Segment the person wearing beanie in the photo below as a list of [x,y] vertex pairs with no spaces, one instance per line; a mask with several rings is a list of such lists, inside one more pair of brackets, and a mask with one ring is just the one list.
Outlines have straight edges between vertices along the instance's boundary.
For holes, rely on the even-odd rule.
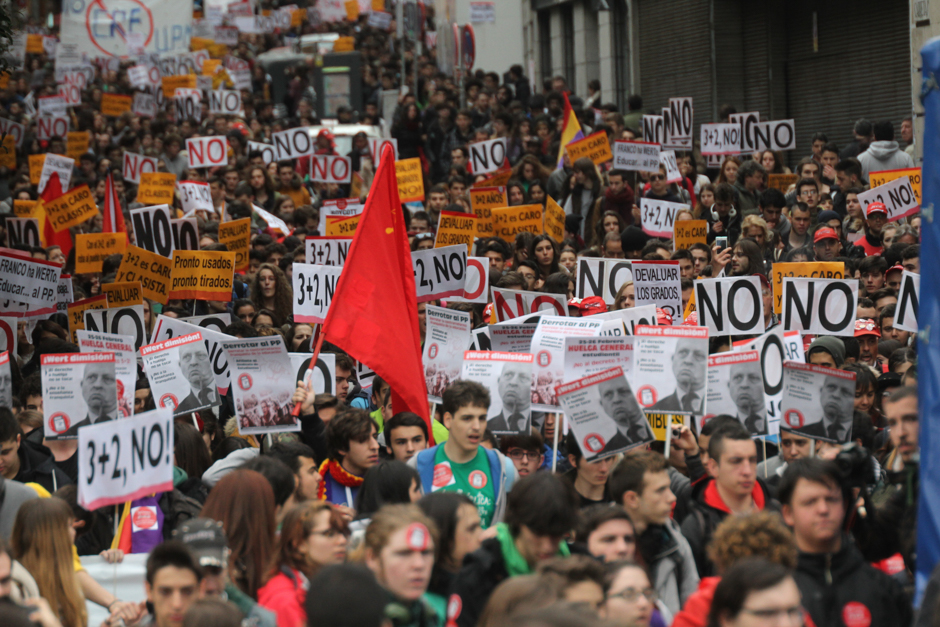
[[646,244],[649,238],[638,226],[629,226],[620,234],[622,248],[625,259],[640,259],[642,250]]
[[806,355],[808,364],[818,365],[833,368],[841,368],[845,360],[845,347],[842,341],[838,337],[832,336],[821,336],[812,342]]

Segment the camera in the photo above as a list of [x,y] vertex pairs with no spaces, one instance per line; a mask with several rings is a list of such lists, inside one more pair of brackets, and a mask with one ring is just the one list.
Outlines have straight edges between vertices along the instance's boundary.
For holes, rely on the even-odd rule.
[[873,480],[873,470],[871,457],[866,449],[855,444],[847,445],[835,458],[834,461],[838,467],[844,483],[847,487],[865,488]]

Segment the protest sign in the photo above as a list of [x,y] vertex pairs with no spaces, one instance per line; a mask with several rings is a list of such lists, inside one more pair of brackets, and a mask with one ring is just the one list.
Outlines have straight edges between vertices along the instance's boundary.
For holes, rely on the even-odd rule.
[[489,300],[489,259],[485,257],[468,257],[466,279],[464,289],[464,294],[460,296],[451,297],[447,300],[456,302],[487,303]]
[[844,279],[844,262],[792,262],[783,263],[777,262],[772,265],[771,278],[773,289],[774,311],[778,316],[782,313],[783,291],[783,278],[788,277],[797,277],[839,279]]
[[310,176],[312,181],[317,182],[342,184],[351,182],[352,168],[351,161],[348,157],[328,155],[314,155],[310,157]]
[[734,343],[732,351],[756,351],[760,356],[760,370],[763,382],[769,436],[779,433],[783,383],[783,362],[788,361],[805,362],[802,339],[799,332],[794,331],[785,333],[779,324],[769,331],[754,340],[742,340]]
[[592,258],[579,258],[576,283],[577,289],[576,296],[581,299],[591,296],[599,296],[609,305],[614,304],[615,297],[622,284],[634,280],[631,262],[627,260]]
[[[212,331],[223,334],[225,328],[231,324],[231,314],[227,313],[218,313],[199,316],[191,316],[178,319],[205,330]],[[208,336],[203,336],[207,343],[207,350],[209,350],[210,358],[213,354],[212,345]]]
[[210,212],[214,212],[214,207],[212,201],[209,184],[205,183],[190,181],[181,181],[177,185],[181,202],[183,207],[183,211],[188,214],[192,212],[201,210]]
[[768,183],[766,187],[776,189],[782,193],[786,193],[790,186],[795,184],[799,180],[799,175],[795,174],[775,174],[771,173],[767,175],[768,177]]
[[463,296],[466,280],[467,251],[463,245],[451,246],[414,251],[411,253],[418,303],[455,296]]
[[321,352],[311,370],[310,366],[313,355],[309,353],[289,353],[294,374],[293,380],[297,382],[303,381],[306,385],[311,383],[316,394],[324,393],[335,394],[335,355]]
[[199,239],[197,217],[171,219],[171,226],[174,250],[199,250]]
[[125,151],[123,159],[123,165],[122,172],[125,179],[135,183],[141,183],[141,173],[155,173],[157,168],[157,159],[154,157],[146,157],[142,155]]
[[892,180],[880,186],[872,188],[857,195],[858,200],[864,212],[873,201],[883,203],[887,209],[889,221],[896,221],[918,212],[920,208],[919,200],[915,194],[909,177],[903,176]]
[[295,322],[314,323],[321,323],[325,322],[342,268],[338,266],[332,266],[295,263],[291,273],[294,298],[293,314]]
[[429,401],[439,403],[444,390],[460,376],[464,353],[471,339],[471,318],[470,313],[429,305],[426,308],[426,338],[423,348],[423,357],[424,371]]
[[640,198],[641,222],[642,228],[645,233],[653,237],[670,238],[673,234],[676,213],[681,209],[689,209],[688,205],[652,199],[647,197]]
[[565,213],[563,208],[550,196],[546,196],[546,202],[543,211],[543,231],[559,244],[564,240],[565,232]]
[[215,378],[216,387],[220,395],[226,394],[230,385],[231,375],[227,355],[222,347],[221,342],[233,338],[219,330],[220,325],[225,322],[224,315],[191,317],[186,319],[178,319],[167,317],[162,315],[158,316],[152,334],[151,343],[159,342],[189,334],[201,333],[210,362],[212,372]]
[[920,274],[904,270],[902,278],[894,320],[894,328],[917,333],[918,327]]
[[496,139],[474,142],[468,145],[470,165],[470,170],[475,175],[484,174],[498,170],[506,162],[507,151],[505,138],[498,138]]
[[8,135],[3,137],[2,142],[0,142],[0,167],[4,167],[13,170],[17,169],[15,140],[12,136]]
[[638,325],[650,326],[654,326],[658,324],[656,309],[655,303],[646,305],[617,310],[612,310],[591,316],[593,318],[605,320],[617,319],[622,321],[627,335],[635,335],[635,330]]
[[760,122],[760,117],[759,112],[744,112],[746,113],[731,114],[728,119],[729,123],[736,124],[740,127],[741,149],[742,152],[754,152],[758,150],[755,138],[755,128]]
[[48,95],[38,97],[38,111],[40,116],[47,117],[63,117],[68,115],[67,107],[68,103],[65,97],[61,95]]
[[664,147],[680,150],[692,150],[693,110],[692,97],[680,97],[678,98],[670,98],[668,107],[663,107],[664,133]]
[[262,160],[265,165],[277,161],[277,156],[276,151],[273,145],[269,144],[251,141],[249,139],[248,144],[248,152],[253,152],[257,151],[261,152]]
[[101,286],[102,293],[108,296],[108,307],[124,307],[136,305],[143,305],[143,294],[140,282],[132,282],[130,283],[108,283]]
[[336,219],[361,215],[364,208],[364,204],[360,203],[358,198],[353,199],[337,199],[330,201],[324,201],[323,205],[320,212],[320,220],[318,224],[318,233],[330,236],[331,234],[327,233],[327,227],[332,220],[335,224]]
[[568,143],[565,147],[567,153],[572,164],[580,158],[589,158],[597,166],[612,160],[613,157],[607,135],[604,131],[598,131],[582,139]]
[[38,187],[41,177],[46,155],[46,153],[35,155],[27,155],[30,180],[30,183]]
[[273,133],[271,136],[278,160],[285,160],[296,159],[302,156],[313,154],[315,150],[315,145],[306,126]]
[[48,141],[55,137],[65,137],[69,131],[69,118],[65,116],[60,117],[44,116],[40,116],[35,119],[36,125],[36,138],[42,141]]
[[61,265],[45,260],[17,255],[13,251],[1,250],[0,255],[0,298],[9,298],[24,303],[41,307],[55,304]]
[[21,147],[25,131],[25,126],[5,119],[0,118],[0,135],[5,136],[9,135],[13,137],[17,148]]
[[[93,196],[87,185],[82,185],[67,192],[54,200],[44,204],[45,211],[53,230],[57,233],[87,221],[98,214],[98,209]],[[51,161],[47,158],[47,164]]]
[[678,261],[632,261],[632,268],[634,283],[635,305],[640,306],[650,304],[654,304],[671,315],[676,325],[682,322],[682,298],[681,281]]
[[[173,490],[174,466],[174,425],[172,413],[165,409],[158,409],[123,420],[80,429],[78,449],[78,503],[91,510],[106,506],[122,504],[150,494],[167,492]],[[144,514],[134,517],[134,524],[142,523],[143,517],[157,517],[153,511],[142,507]]]
[[666,442],[667,437],[671,438],[675,437],[668,430],[680,428],[687,425],[691,414],[684,412],[657,412],[654,410],[643,410],[654,437],[656,441]]
[[140,282],[142,286],[144,297],[162,304],[167,303],[171,281],[171,260],[167,258],[136,246],[131,245],[126,248],[115,279],[116,282]]
[[239,220],[223,222],[219,223],[219,243],[225,244],[228,248],[228,250],[235,253],[235,272],[245,272],[249,266],[249,254],[251,234],[251,218],[244,218]]
[[700,129],[700,137],[701,155],[735,155],[741,152],[741,132],[740,125],[729,123],[718,123],[716,124],[701,124]]
[[504,289],[492,287],[494,307],[498,322],[502,322],[538,311],[543,309],[550,310],[557,316],[568,316],[567,299],[565,295]]
[[106,309],[108,306],[107,296],[103,294],[98,296],[86,298],[73,303],[67,306],[67,312],[69,324],[70,339],[72,343],[77,343],[77,331],[85,328],[85,312],[91,309]]
[[275,231],[279,231],[283,236],[287,236],[291,234],[292,230],[284,221],[260,207],[256,205],[252,204],[252,209],[256,215],[262,219],[267,225],[267,227]]
[[[642,115],[642,138],[644,142],[660,145],[664,144],[666,140],[666,129],[664,123],[664,119],[662,115]],[[649,170],[655,172],[658,168],[658,163],[655,167]]]
[[78,344],[82,353],[109,353],[114,354],[118,409],[119,418],[126,418],[134,414],[134,396],[137,377],[137,370],[136,351],[134,345],[134,340],[131,336],[85,330],[77,331]]
[[[681,181],[682,177],[678,167],[675,151],[671,150],[660,150],[660,163],[666,170],[666,180],[670,183],[677,183]],[[671,225],[669,229],[671,232]]]
[[41,376],[43,395],[44,435],[46,439],[75,439],[81,427],[115,421],[119,416],[114,353],[94,353],[44,354],[41,358]]
[[140,175],[140,184],[138,190],[137,201],[149,205],[172,204],[176,183],[176,177],[173,173],[150,172],[141,170]]
[[90,133],[87,131],[80,131],[78,132],[71,132],[67,133],[66,141],[67,149],[67,156],[75,161],[79,160],[82,154],[88,152],[90,144]]
[[635,330],[633,380],[638,401],[643,408],[667,412],[675,411],[692,413],[697,416],[705,415],[705,388],[707,369],[708,343],[708,329],[704,327],[674,326],[637,326]]
[[62,7],[60,34],[60,46],[72,50],[76,56],[84,55],[90,58],[127,56],[129,36],[139,33],[146,36],[143,42],[144,51],[148,53],[178,54],[189,51],[193,16],[192,4],[181,0],[148,0],[146,4],[127,6],[113,0],[102,0],[98,2],[75,2]]
[[76,235],[75,242],[75,272],[81,274],[101,272],[104,259],[113,254],[123,254],[128,243],[126,233],[81,233]]
[[588,318],[578,318],[544,315],[539,320],[532,338],[530,351],[535,357],[534,373],[535,378],[532,399],[535,408],[548,411],[557,410],[558,400],[555,394],[555,387],[564,381],[565,340],[570,337],[581,337],[598,336],[603,326],[603,321]]
[[740,335],[760,333],[764,330],[764,319],[762,287],[758,276],[742,276],[711,279],[699,279],[695,281],[696,308],[699,324],[708,327],[710,335]]
[[[471,190],[475,188],[500,187],[505,187],[512,176],[513,172],[511,168],[507,167],[503,167],[491,174],[487,177],[471,185]],[[506,202],[502,204],[505,206]]]
[[566,337],[565,342],[564,371],[563,381],[571,381],[615,367],[620,366],[629,381],[633,365],[633,338],[589,337]]
[[74,300],[72,280],[70,275],[62,273],[60,276],[57,288],[56,309],[57,312],[67,316],[67,308]]
[[766,403],[760,365],[760,355],[756,350],[729,352],[708,356],[707,395],[708,416],[717,415],[729,415],[735,417],[747,430],[753,436],[766,436],[769,432]]
[[394,154],[394,158],[397,162],[399,156],[398,152],[397,139],[391,138],[369,138],[368,142],[369,150],[374,166],[377,167],[385,146],[389,145],[393,148]]
[[512,244],[519,233],[528,232],[535,234],[541,234],[543,229],[543,223],[542,208],[540,204],[533,204],[493,209],[491,212],[496,236]]
[[842,444],[852,441],[853,410],[855,395],[855,373],[821,366],[794,362],[784,362],[783,369],[782,415],[780,430],[793,432],[804,437]]
[[[13,355],[17,355],[18,335],[18,322],[16,318],[10,317],[0,317],[0,350],[5,351]],[[7,405],[9,408],[13,405]]]
[[292,364],[282,337],[275,335],[268,337],[226,340],[221,343],[228,356],[234,383],[232,389],[239,432],[243,434],[257,434],[275,432],[300,431],[300,420],[292,415],[293,404],[291,400],[297,383]]
[[190,138],[186,140],[186,147],[189,159],[188,164],[189,168],[198,168],[223,166],[228,164],[228,147],[226,138],[222,136],[208,136],[210,137]]
[[38,219],[34,218],[7,218],[5,222],[7,245],[11,247],[18,245],[25,245],[33,247],[42,247],[42,241]]
[[876,188],[899,178],[908,177],[915,195],[917,204],[920,205],[922,201],[922,197],[921,168],[906,168],[904,169],[886,170],[869,173],[869,181],[871,188]]
[[159,82],[161,78],[158,65],[135,65],[127,69],[127,77],[132,86],[139,89],[144,89],[154,85],[162,84]]
[[505,187],[478,187],[469,189],[471,207],[477,217],[477,237],[495,237],[495,226],[491,211],[495,208],[508,206]]
[[504,353],[489,351],[465,351],[460,378],[464,380],[476,381],[489,390],[498,390],[493,396],[487,414],[487,427],[493,434],[528,434],[531,427],[531,401],[529,397],[532,385],[533,369],[533,355],[521,353]]
[[90,331],[111,333],[128,336],[132,339],[134,350],[139,350],[148,340],[143,305],[137,305],[118,307],[113,307],[109,301],[109,308],[95,308],[84,311],[84,321],[83,328]]
[[13,212],[17,217],[24,218],[28,218],[45,219],[45,214],[42,201],[22,200],[16,199],[13,203]]
[[208,353],[200,332],[195,332],[143,346],[140,351],[145,369],[157,407],[167,407],[173,410],[174,416],[193,412],[221,404]]
[[330,266],[343,266],[347,257],[352,238],[318,236],[305,238],[305,246],[306,260],[308,264],[314,264]]
[[618,140],[614,142],[613,155],[613,168],[618,170],[639,171],[658,171],[660,147],[657,143]]
[[141,117],[152,118],[156,117],[158,107],[155,96],[149,93],[137,92],[134,96],[132,108],[133,113]]
[[532,322],[506,322],[489,325],[490,350],[501,352],[510,352],[527,353],[531,352],[531,342],[540,316],[532,316]]
[[557,386],[555,391],[566,418],[586,461],[593,462],[653,441],[654,437],[643,411],[637,402],[630,384],[619,366]]
[[209,92],[209,112],[212,114],[237,115],[241,110],[241,93],[236,90],[214,90]]
[[436,232],[435,248],[453,245],[466,245],[468,254],[472,254],[472,247],[477,228],[476,224],[477,220],[475,215],[458,212],[446,211],[441,211]]
[[413,158],[397,161],[395,163],[395,170],[400,200],[404,203],[417,201],[424,202],[424,190],[422,166],[420,158]]
[[102,115],[109,117],[119,117],[126,112],[130,112],[132,104],[132,97],[123,95],[105,93],[101,95],[100,108]]
[[[59,181],[63,192],[69,189],[71,178],[75,163],[73,159],[63,156],[50,153],[47,153],[43,165],[38,186],[39,193],[42,194],[51,175],[54,173],[58,174]],[[66,193],[72,193],[81,188],[80,187]],[[83,188],[88,189],[86,184]]]
[[192,299],[230,302],[232,297],[235,257],[235,252],[175,250],[173,254],[171,274],[171,285],[169,299]]
[[674,239],[674,250],[689,249],[692,244],[699,243],[707,244],[707,236],[708,224],[706,220],[679,220],[674,222],[673,241]]
[[130,212],[137,245],[146,250],[168,258],[172,256],[174,248],[171,223],[171,213],[169,205],[164,204],[134,209]]
[[351,216],[345,217],[327,217],[326,236],[331,237],[344,237],[348,238],[353,236],[361,218],[361,214]]
[[854,326],[858,301],[858,280],[797,278],[783,278],[783,312],[781,320],[785,331],[797,330],[805,334],[812,334],[854,336]]
[[467,350],[482,351],[487,351],[492,349],[491,339],[489,333],[489,326],[485,326],[471,331],[471,340]]

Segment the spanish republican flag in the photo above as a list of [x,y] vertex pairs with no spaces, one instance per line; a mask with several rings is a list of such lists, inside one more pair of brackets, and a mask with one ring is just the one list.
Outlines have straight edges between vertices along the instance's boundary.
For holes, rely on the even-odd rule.
[[577,141],[584,138],[582,130],[570,104],[567,93],[564,93],[564,122],[562,130],[558,156],[557,161],[557,168],[562,168],[567,145],[573,141]]
[[417,315],[416,289],[410,249],[396,179],[393,148],[386,145],[333,297],[323,329],[325,339],[345,350],[351,357],[366,364],[391,385],[394,412],[410,411],[422,417],[428,425],[428,433],[432,434]]

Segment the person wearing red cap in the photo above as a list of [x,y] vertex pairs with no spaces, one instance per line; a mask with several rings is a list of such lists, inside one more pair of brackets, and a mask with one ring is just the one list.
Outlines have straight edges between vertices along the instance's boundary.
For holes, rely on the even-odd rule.
[[591,296],[580,300],[577,307],[579,308],[581,317],[607,312],[607,305],[601,297],[597,296]]
[[878,344],[881,337],[881,332],[878,325],[874,320],[868,319],[856,319],[854,335],[859,344],[860,353],[858,362],[872,367],[879,371],[882,371],[882,366],[879,362],[878,357]]
[[897,295],[899,294],[904,268],[902,265],[894,265],[885,272],[885,286],[891,290]]
[[856,244],[864,250],[867,256],[881,255],[884,250],[882,238],[882,230],[888,220],[888,214],[886,206],[883,203],[875,202],[868,205],[865,211],[866,216],[865,223],[865,236],[858,240]]
[[814,249],[817,261],[832,261],[841,254],[842,247],[838,235],[835,230],[827,226],[821,226],[814,232]]

